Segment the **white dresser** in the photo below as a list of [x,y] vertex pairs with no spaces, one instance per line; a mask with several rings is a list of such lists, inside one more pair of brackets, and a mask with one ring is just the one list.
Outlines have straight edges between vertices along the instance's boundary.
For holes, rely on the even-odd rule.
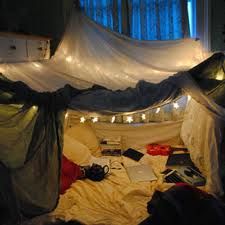
[[4,32],[0,32],[0,63],[10,63],[19,62],[36,61],[45,60],[50,58],[50,38],[43,37],[41,36],[27,35],[15,33]]

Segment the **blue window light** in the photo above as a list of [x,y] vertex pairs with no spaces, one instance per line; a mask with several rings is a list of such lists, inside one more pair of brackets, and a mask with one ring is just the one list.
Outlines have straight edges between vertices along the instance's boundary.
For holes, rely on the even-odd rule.
[[[129,0],[130,4],[130,14],[129,19],[130,29],[130,37],[140,40],[171,40],[178,39],[186,37],[183,30],[182,17],[182,5],[180,0]],[[88,16],[96,22],[117,32],[122,33],[122,7],[121,5],[123,0],[80,0],[80,4],[87,16]],[[190,37],[196,38],[196,0],[187,0],[188,17],[189,21]]]

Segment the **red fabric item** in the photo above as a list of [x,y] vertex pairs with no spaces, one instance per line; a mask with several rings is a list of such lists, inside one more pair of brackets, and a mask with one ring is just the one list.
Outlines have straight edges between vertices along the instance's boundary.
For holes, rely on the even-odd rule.
[[161,155],[168,156],[171,152],[171,147],[169,145],[153,144],[149,144],[146,146],[147,152],[148,154],[153,155]]
[[67,189],[71,186],[71,184],[81,177],[82,175],[80,167],[76,164],[69,160],[63,155],[62,157],[61,170],[60,187],[60,194],[64,194]]

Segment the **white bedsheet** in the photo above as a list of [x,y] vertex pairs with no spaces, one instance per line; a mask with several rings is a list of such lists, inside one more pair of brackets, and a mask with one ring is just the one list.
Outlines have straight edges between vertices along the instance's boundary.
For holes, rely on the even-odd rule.
[[[110,175],[108,175],[106,179],[100,182],[94,182],[87,179],[85,180],[79,180],[72,184],[71,188],[67,190],[65,194],[60,196],[59,204],[52,214],[55,217],[67,220],[76,219],[88,225],[136,225],[148,216],[147,209],[147,204],[156,189],[164,191],[169,188],[171,184],[162,183],[162,176],[160,175],[160,171],[164,170],[167,157],[163,156],[153,156],[145,155],[138,163],[125,157],[111,157],[113,168],[117,168],[122,167],[122,169],[112,169]],[[152,166],[158,178],[158,181],[147,182],[131,183],[124,169],[119,162],[122,162],[124,166],[133,165],[140,163],[148,163]]]

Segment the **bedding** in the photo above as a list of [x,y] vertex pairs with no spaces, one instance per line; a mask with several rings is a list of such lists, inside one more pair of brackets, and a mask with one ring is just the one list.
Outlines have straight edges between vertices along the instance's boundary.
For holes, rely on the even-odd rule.
[[88,147],[88,148],[91,152],[92,155],[99,151],[100,147],[99,146],[99,142],[94,131],[91,126],[87,123],[79,123],[74,126],[70,128],[68,128],[65,132],[66,135],[76,140],[84,145]]
[[88,147],[83,144],[77,140],[73,138],[72,139],[69,135],[65,134],[64,137],[63,154],[72,162],[82,166],[89,165],[90,161],[91,161],[92,155]]
[[[147,207],[147,203],[151,198],[155,190],[165,191],[173,184],[164,183],[160,172],[164,170],[167,157],[165,156],[151,156],[146,154],[138,163],[132,160],[123,156],[121,157],[109,157],[111,164],[110,174],[102,182],[94,182],[88,179],[82,180],[78,180],[67,190],[65,194],[60,196],[59,202],[57,207],[51,214],[52,217],[60,218],[66,220],[76,219],[88,225],[136,225],[146,218],[148,217]],[[157,181],[147,182],[132,183],[126,173],[125,167],[140,164],[147,164],[151,165],[158,179]]]

